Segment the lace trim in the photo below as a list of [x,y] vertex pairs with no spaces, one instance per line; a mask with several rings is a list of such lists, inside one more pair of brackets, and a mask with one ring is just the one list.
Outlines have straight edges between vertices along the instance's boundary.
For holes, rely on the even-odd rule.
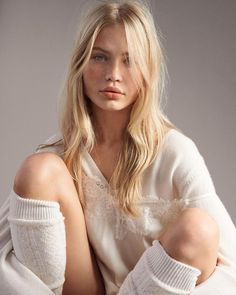
[[169,200],[150,195],[144,196],[143,200],[138,202],[137,204],[140,211],[140,218],[134,218],[123,213],[119,209],[112,195],[109,191],[109,187],[105,184],[97,177],[90,178],[84,174],[83,177],[83,188],[86,198],[85,216],[87,220],[96,222],[99,218],[108,223],[112,226],[114,223],[114,233],[116,239],[124,239],[127,233],[130,232],[141,235],[150,235],[154,228],[162,228],[168,224],[171,220],[175,219],[188,204],[188,200],[176,199]]

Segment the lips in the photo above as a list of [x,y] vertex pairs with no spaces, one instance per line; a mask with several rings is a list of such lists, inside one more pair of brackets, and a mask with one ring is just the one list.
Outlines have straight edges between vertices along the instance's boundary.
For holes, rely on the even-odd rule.
[[113,93],[124,94],[124,93],[120,88],[116,87],[107,87],[103,89],[99,92],[109,92]]

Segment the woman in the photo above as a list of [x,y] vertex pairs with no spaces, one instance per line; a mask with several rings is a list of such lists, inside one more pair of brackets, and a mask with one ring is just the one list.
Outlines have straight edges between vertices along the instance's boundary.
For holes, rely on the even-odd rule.
[[226,295],[234,294],[236,287],[236,259],[232,252],[236,246],[236,230],[227,212],[216,194],[214,186],[204,161],[193,141],[176,128],[164,114],[161,108],[161,99],[163,95],[165,67],[162,50],[150,12],[142,3],[134,1],[122,1],[122,3],[103,3],[92,9],[82,22],[73,53],[65,86],[61,110],[60,133],[51,138],[24,161],[16,174],[13,188],[1,211],[1,288],[4,294],[29,294],[29,287],[36,294],[214,294],[222,294],[222,287]]

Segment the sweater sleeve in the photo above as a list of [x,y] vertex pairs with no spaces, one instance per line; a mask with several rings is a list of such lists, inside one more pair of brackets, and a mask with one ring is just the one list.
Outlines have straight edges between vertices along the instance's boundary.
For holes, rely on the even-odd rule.
[[[220,229],[220,244],[218,256],[218,264],[214,272],[210,278],[203,283],[193,288],[192,285],[197,274],[196,270],[186,269],[180,276],[182,280],[178,281],[178,276],[181,272],[181,265],[176,261],[172,259],[168,263],[162,264],[161,262],[165,252],[161,251],[157,252],[154,245],[145,251],[134,268],[128,275],[120,288],[119,295],[154,294],[160,295],[179,294],[189,294],[190,290],[192,295],[209,295],[207,294],[222,295],[222,287],[225,295],[235,295],[236,285],[236,258],[235,254],[236,244],[236,229],[225,207],[216,193],[214,185],[204,160],[194,142],[182,134],[177,141],[170,142],[165,155],[166,162],[170,168],[169,174],[173,176],[173,184],[178,193],[179,198],[183,199],[188,207],[198,207],[204,209],[214,218]],[[191,283],[187,286],[178,283],[186,282]],[[164,279],[162,275],[164,272],[166,275]],[[177,273],[173,269],[178,269]]]
[[64,218],[59,208],[59,203],[52,201],[47,201],[22,198],[13,192],[11,195],[10,204],[9,221],[14,253],[17,259],[36,275],[42,281],[57,295],[62,294],[62,290],[64,281],[64,276],[66,260],[66,246],[64,222]]
[[176,161],[176,167],[173,178],[174,180],[174,184],[178,192],[178,196],[186,201],[187,207],[193,208],[196,207],[206,210],[211,217],[215,220],[218,225],[220,232],[220,242],[218,256],[218,264],[212,276],[206,281],[196,287],[193,293],[195,295],[210,294],[214,291],[214,294],[222,294],[222,287],[224,291],[224,294],[231,295],[235,294],[236,286],[236,257],[235,253],[236,245],[236,229],[226,209],[217,194],[210,174],[206,165],[205,161],[194,142],[190,139],[184,136],[180,145],[182,151],[175,155]]

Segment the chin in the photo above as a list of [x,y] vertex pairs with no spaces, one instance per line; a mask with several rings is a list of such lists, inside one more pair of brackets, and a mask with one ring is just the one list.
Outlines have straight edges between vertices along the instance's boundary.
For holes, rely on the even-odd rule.
[[112,112],[116,112],[121,111],[126,108],[118,107],[104,107],[106,108],[101,108],[105,111]]
[[120,102],[115,101],[111,101],[107,102],[108,103],[102,105],[98,105],[99,108],[105,111],[120,111],[127,108],[129,106],[118,103]]

